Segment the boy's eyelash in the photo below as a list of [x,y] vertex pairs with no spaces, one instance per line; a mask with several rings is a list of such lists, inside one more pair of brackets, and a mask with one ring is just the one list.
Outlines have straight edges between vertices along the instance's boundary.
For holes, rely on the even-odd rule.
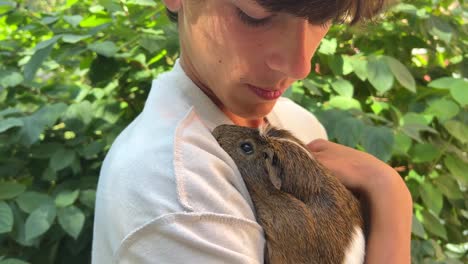
[[270,20],[270,18],[269,17],[261,19],[256,19],[251,17],[246,14],[241,10],[238,8],[236,8],[237,14],[241,21],[246,24],[253,27],[259,27],[267,24]]

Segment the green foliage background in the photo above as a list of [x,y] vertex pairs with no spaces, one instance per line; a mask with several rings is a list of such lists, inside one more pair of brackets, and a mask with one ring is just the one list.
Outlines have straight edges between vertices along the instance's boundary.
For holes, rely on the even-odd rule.
[[[141,111],[153,78],[170,69],[178,55],[178,43],[175,25],[169,22],[160,1],[144,0],[74,0],[22,1],[0,0],[0,263],[90,263],[90,258],[95,190],[101,163],[114,138]],[[412,255],[413,263],[466,263],[468,246],[467,233],[468,136],[467,27],[466,2],[451,0],[415,0],[399,4],[375,23],[351,28],[336,24],[322,43],[312,62],[315,69],[307,79],[296,83],[287,95],[317,115],[327,128],[331,140],[374,154],[397,169],[405,180],[413,196],[414,206]]]

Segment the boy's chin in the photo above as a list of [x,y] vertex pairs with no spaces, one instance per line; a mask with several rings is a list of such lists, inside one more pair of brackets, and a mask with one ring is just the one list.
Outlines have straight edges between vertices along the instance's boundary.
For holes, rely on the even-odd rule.
[[275,100],[275,102],[265,103],[267,104],[257,105],[255,106],[242,109],[239,109],[238,113],[234,113],[237,115],[245,119],[249,120],[253,120],[262,119],[268,115],[272,110],[276,102]]

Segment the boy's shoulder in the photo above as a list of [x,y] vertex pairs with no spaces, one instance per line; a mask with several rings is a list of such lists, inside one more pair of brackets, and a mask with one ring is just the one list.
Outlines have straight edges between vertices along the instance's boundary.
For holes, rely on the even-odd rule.
[[290,99],[285,97],[281,97],[270,114],[268,116],[269,121],[278,127],[289,130],[298,138],[306,144],[313,140],[320,138],[327,139],[327,134],[325,129],[318,119],[316,118],[314,114],[307,110]]

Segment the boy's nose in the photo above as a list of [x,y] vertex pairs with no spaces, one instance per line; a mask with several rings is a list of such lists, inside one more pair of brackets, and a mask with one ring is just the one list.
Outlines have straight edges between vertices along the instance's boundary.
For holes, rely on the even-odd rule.
[[277,48],[267,57],[266,63],[273,70],[281,72],[289,77],[293,79],[304,79],[310,73],[311,67],[311,59],[323,36],[322,34],[313,34],[318,31],[313,27],[321,27],[319,26],[312,25],[305,19],[297,19],[293,22],[291,22],[278,38]]

